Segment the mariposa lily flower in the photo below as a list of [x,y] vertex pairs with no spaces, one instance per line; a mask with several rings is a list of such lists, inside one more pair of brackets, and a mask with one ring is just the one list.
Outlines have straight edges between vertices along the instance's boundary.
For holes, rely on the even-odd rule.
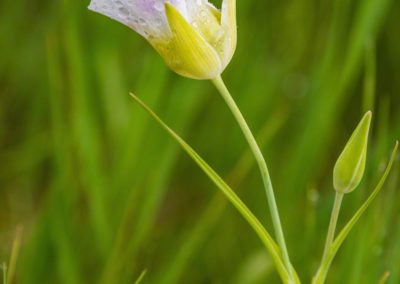
[[90,4],[89,9],[105,15],[128,26],[147,39],[162,57],[170,69],[183,76],[195,79],[213,79],[219,76],[229,63],[235,51],[237,39],[236,30],[236,0],[223,0],[221,12],[206,0],[92,0]]

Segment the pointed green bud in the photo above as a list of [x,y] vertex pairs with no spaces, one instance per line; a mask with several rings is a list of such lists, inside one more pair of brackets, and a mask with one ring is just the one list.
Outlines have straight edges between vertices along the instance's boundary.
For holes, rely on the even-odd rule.
[[333,183],[336,191],[343,194],[352,192],[359,184],[363,176],[366,160],[368,136],[372,114],[369,110],[364,116],[353,133],[346,145],[343,151],[339,157],[335,165],[333,175]]

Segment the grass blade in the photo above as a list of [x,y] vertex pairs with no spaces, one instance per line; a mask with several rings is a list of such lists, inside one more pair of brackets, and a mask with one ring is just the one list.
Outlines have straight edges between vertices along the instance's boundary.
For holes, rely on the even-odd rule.
[[271,256],[284,283],[287,283],[289,276],[282,261],[278,246],[260,222],[234,192],[225,182],[202,158],[178,135],[171,129],[146,105],[137,97],[131,93],[132,98],[138,103],[170,134],[199,166],[215,184],[230,201],[252,227],[260,238],[271,255]]
[[386,283],[388,278],[389,278],[390,274],[389,270],[388,272],[387,270],[382,276],[379,281],[378,284],[384,284]]
[[3,262],[1,266],[1,267],[3,271],[3,284],[7,284],[7,266],[6,262]]
[[17,264],[17,261],[20,249],[23,229],[21,225],[17,226],[15,237],[13,243],[12,251],[10,259],[8,272],[7,281],[9,284],[13,283],[16,268]]
[[147,272],[146,268],[145,271],[144,269],[138,278],[135,282],[135,284],[140,284],[145,276]]

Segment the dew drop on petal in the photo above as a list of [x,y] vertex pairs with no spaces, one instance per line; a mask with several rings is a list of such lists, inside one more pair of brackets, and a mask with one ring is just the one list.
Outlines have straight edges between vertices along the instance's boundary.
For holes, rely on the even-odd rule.
[[146,21],[142,18],[138,18],[140,19],[138,21],[140,25],[145,26],[146,25]]
[[154,7],[158,12],[159,10],[159,12],[163,10],[163,5],[165,5],[161,2],[158,1],[154,3]]
[[129,16],[129,10],[125,7],[123,6],[119,8],[119,15],[121,18],[125,18]]
[[[164,11],[164,4],[165,0],[91,0],[89,7],[90,9],[105,15],[122,23],[128,26],[143,36],[149,39],[150,35],[157,38],[170,36],[170,30]],[[170,0],[168,1],[179,3],[182,5],[187,0]]]

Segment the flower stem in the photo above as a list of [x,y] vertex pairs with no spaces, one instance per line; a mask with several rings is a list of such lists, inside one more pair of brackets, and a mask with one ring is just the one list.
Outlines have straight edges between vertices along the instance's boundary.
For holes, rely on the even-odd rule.
[[238,123],[251,149],[260,169],[265,189],[272,219],[275,233],[279,247],[280,248],[283,260],[291,278],[294,284],[295,278],[293,275],[293,270],[288,253],[281,224],[275,197],[269,173],[265,160],[259,147],[255,139],[244,118],[220,76],[212,80],[212,82],[220,93],[227,104]]
[[331,216],[327,237],[324,250],[320,266],[316,275],[313,280],[312,284],[320,284],[324,283],[326,277],[327,269],[329,265],[329,254],[332,243],[334,239],[336,227],[340,210],[340,209],[344,194],[336,192],[336,194]]
[[327,254],[328,256],[329,249],[333,241],[335,233],[337,223],[341,205],[343,197],[343,193],[336,193],[334,204],[331,215],[330,223],[327,236],[323,257],[323,259],[326,259]]

